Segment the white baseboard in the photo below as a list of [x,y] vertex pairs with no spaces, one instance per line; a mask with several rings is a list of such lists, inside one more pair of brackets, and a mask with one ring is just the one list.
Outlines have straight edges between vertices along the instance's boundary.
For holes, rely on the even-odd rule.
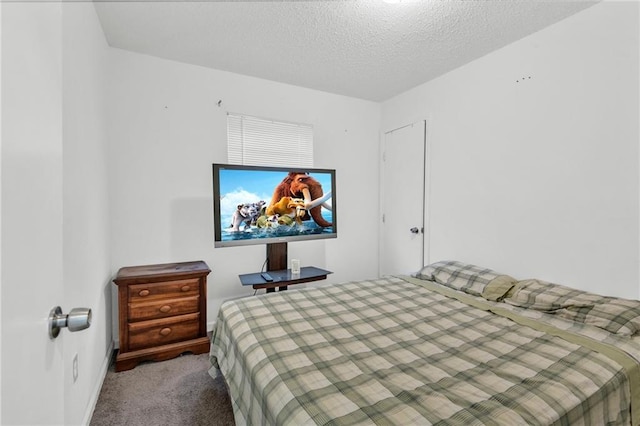
[[83,420],[82,425],[88,426],[89,425],[98,400],[102,386],[104,382],[109,367],[112,359],[114,348],[114,342],[112,341],[106,353],[105,358],[101,367],[99,375],[99,379],[96,383],[90,397],[86,412]]

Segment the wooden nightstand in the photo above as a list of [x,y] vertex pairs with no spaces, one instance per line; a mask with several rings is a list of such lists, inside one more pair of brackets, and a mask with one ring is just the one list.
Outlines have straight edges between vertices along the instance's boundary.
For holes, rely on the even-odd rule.
[[132,369],[140,362],[149,360],[160,361],[175,357],[184,352],[203,353],[208,351],[210,342],[206,330],[206,280],[210,270],[206,263],[202,261],[138,266],[121,268],[113,281],[118,287],[119,319],[119,351],[116,358],[116,371]]

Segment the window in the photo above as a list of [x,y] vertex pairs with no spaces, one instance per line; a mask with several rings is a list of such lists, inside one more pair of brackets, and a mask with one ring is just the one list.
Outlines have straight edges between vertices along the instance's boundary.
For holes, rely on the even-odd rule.
[[227,123],[228,145],[228,162],[232,164],[274,166],[313,167],[313,129],[312,125],[282,122],[248,116],[229,113]]

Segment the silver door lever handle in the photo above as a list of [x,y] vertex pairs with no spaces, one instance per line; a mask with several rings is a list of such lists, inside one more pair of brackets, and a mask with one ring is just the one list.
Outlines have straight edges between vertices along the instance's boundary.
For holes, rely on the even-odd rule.
[[61,328],[66,327],[72,332],[83,330],[87,328],[91,325],[91,309],[87,308],[75,308],[70,311],[69,314],[63,314],[60,306],[56,306],[51,311],[49,315],[49,335],[51,339],[55,339],[59,335]]

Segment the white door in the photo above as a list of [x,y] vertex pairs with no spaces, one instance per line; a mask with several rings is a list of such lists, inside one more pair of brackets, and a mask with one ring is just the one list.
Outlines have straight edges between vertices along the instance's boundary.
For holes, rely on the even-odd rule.
[[2,2],[2,52],[1,70],[2,84],[1,207],[2,226],[1,271],[2,275],[1,326],[2,350],[2,416],[0,423],[4,425],[64,425],[64,376],[63,347],[65,330],[55,341],[49,338],[47,321],[50,310],[57,304],[68,310],[63,301],[62,264],[62,203],[63,197],[62,174],[62,125],[61,2]]
[[426,124],[424,120],[386,133],[383,141],[382,164],[382,189],[381,200],[382,222],[380,262],[380,272],[382,276],[392,274],[409,274],[417,271],[424,265],[425,257],[425,168]]

